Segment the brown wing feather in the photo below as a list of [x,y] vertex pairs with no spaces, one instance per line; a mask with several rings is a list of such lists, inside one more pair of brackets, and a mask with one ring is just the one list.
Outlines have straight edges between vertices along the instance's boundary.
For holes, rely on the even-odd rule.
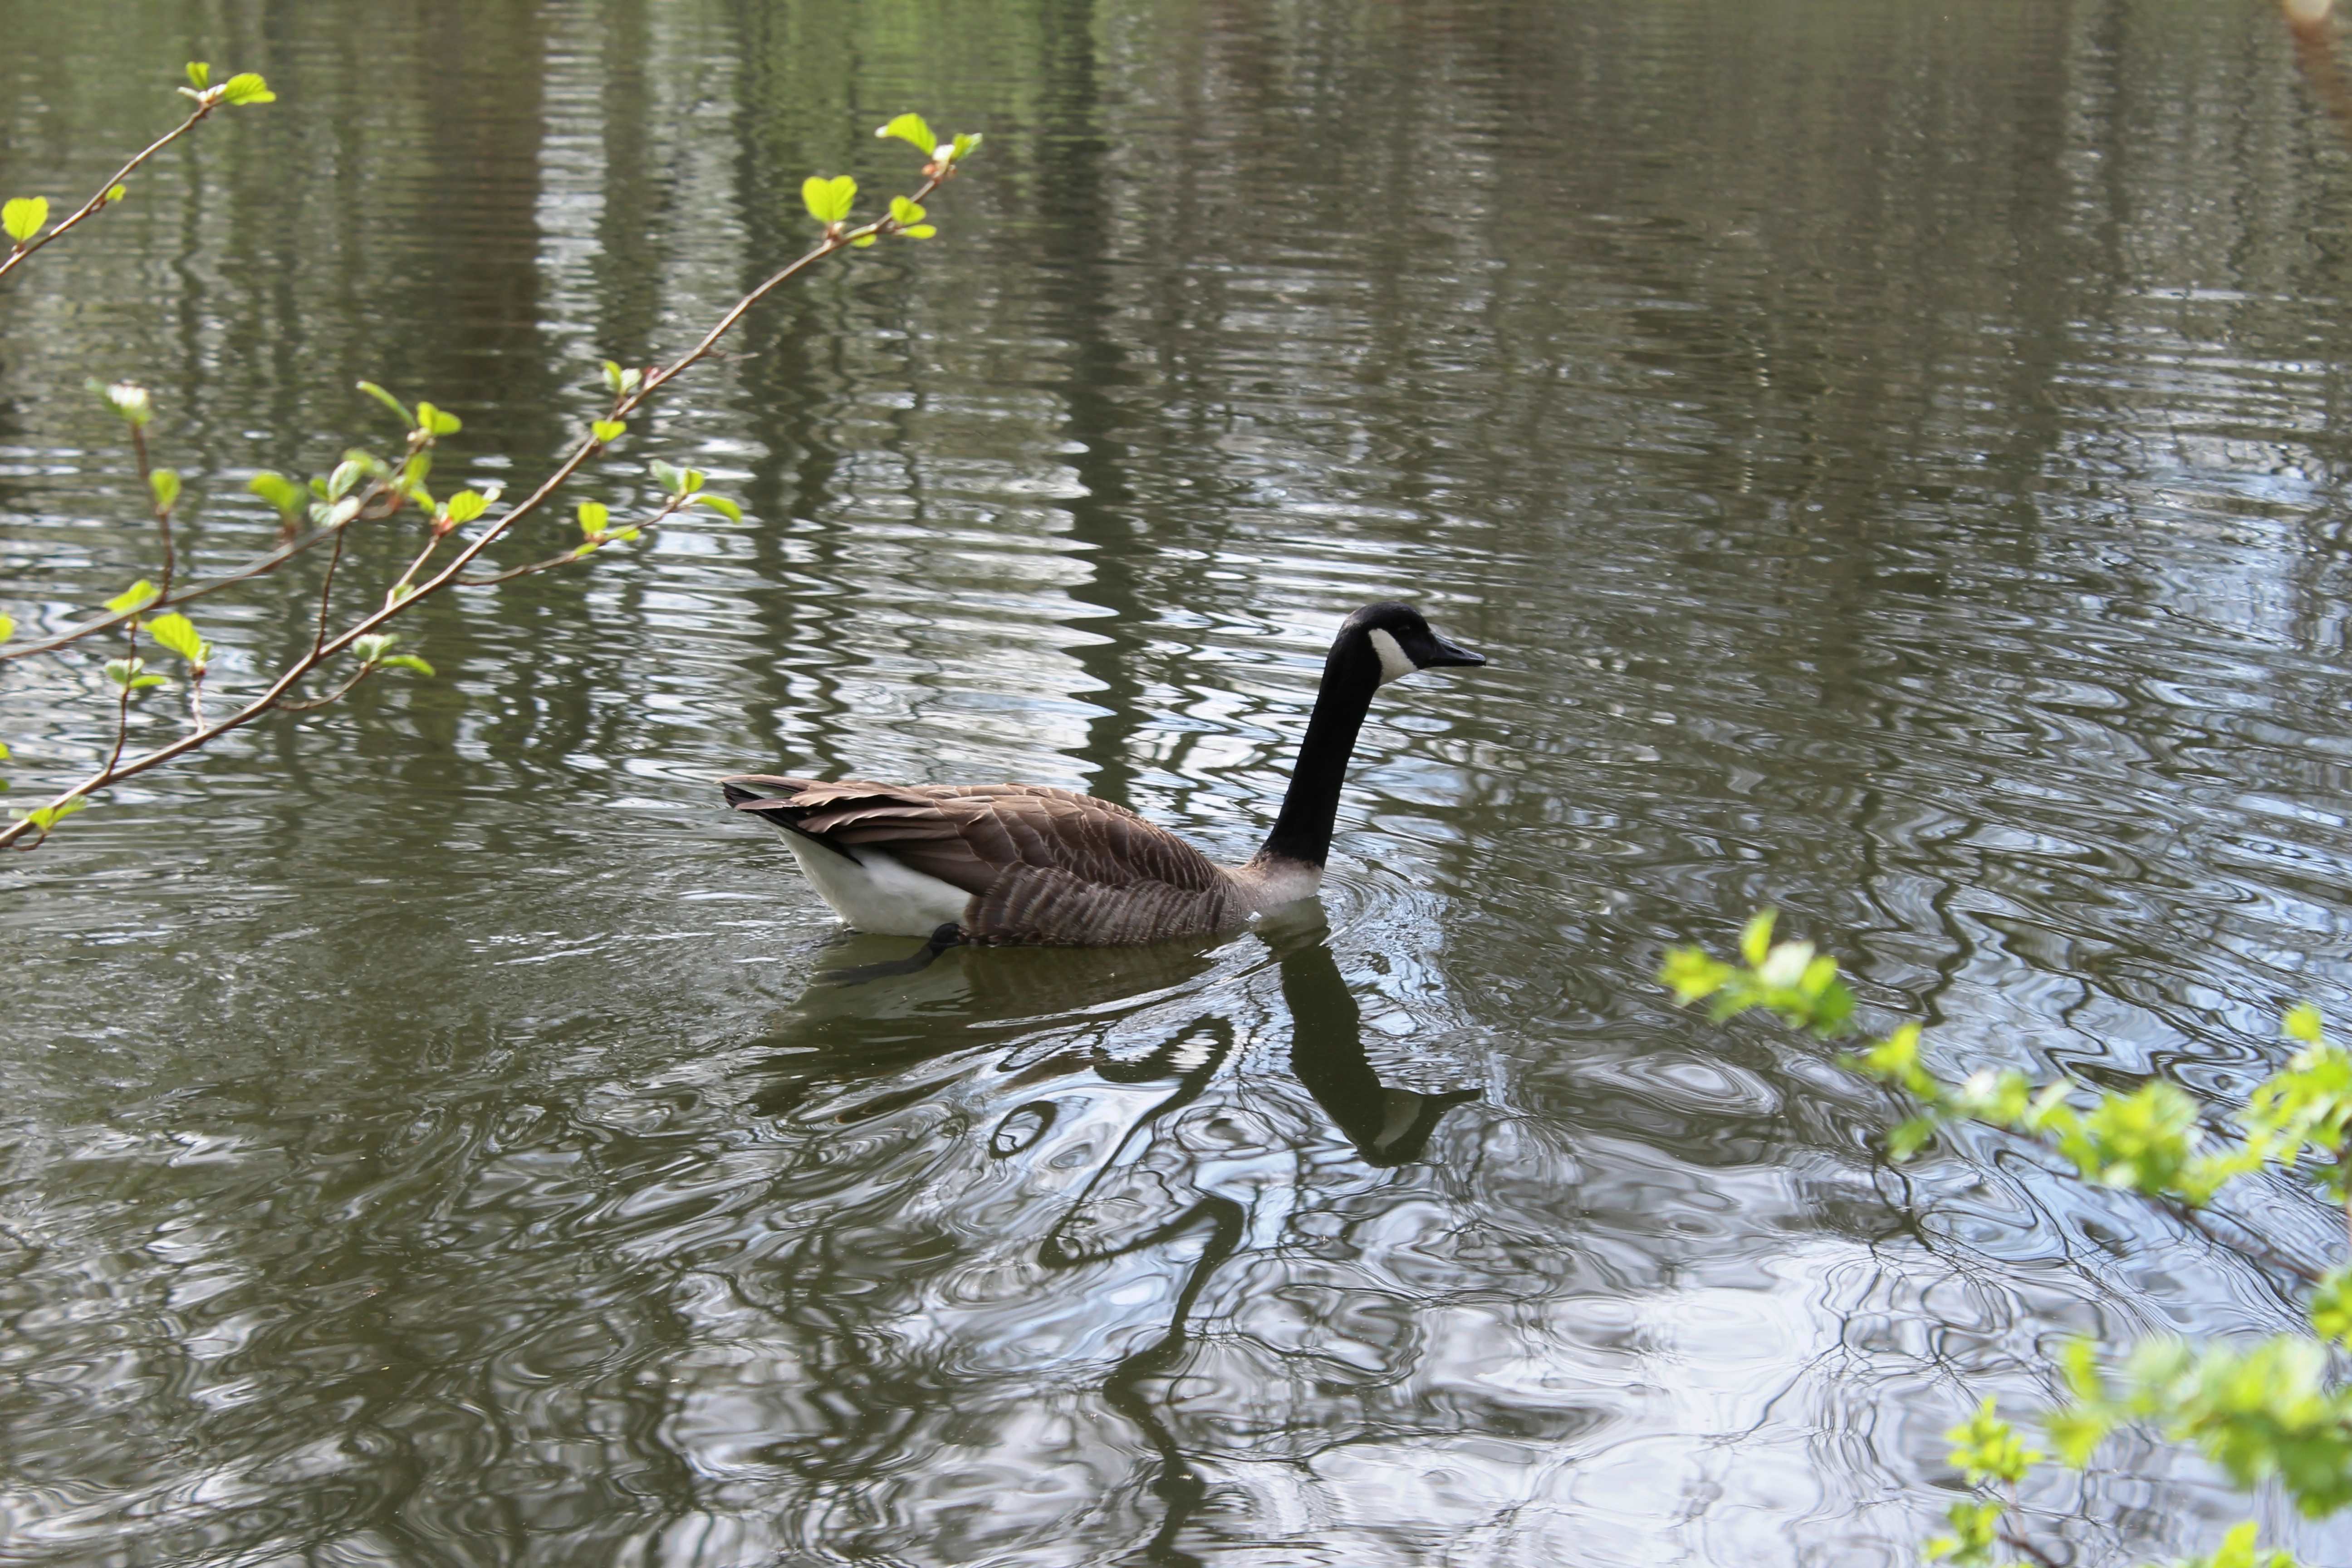
[[[1225,877],[1192,846],[1119,805],[1066,790],[1017,784],[898,786],[855,780],[824,782],[786,776],[740,775],[721,781],[730,803],[769,817],[804,836],[832,844],[883,848],[913,868],[978,895],[988,895],[1011,873],[1060,872],[1063,878],[1006,889],[1006,897],[1033,913],[1050,902],[1066,902],[1070,913],[1055,917],[1057,936],[1015,935],[1010,908],[992,921],[1005,933],[988,939],[1092,942],[1149,941],[1155,936],[1082,935],[1077,921],[1157,927],[1180,918],[1173,903],[1162,913],[1144,912],[1178,895],[1192,921],[1155,934],[1211,929],[1226,922],[1224,906],[1231,897]],[[1136,904],[1131,919],[1113,918],[1110,902]],[[1086,887],[1084,900],[1067,888]]]

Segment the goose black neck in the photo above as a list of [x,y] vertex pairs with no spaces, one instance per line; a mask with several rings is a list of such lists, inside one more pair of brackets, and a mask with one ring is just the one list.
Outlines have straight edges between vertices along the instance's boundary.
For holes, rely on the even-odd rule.
[[1349,762],[1381,677],[1380,659],[1362,631],[1350,629],[1335,641],[1277,821],[1261,850],[1261,857],[1285,858],[1320,868],[1327,860],[1340,791]]

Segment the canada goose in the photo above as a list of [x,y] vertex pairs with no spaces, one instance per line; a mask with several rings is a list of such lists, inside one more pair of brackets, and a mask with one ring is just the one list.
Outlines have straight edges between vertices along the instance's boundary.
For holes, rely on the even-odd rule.
[[1484,665],[1486,659],[1434,634],[1419,613],[1402,603],[1378,603],[1351,614],[1336,636],[1280,814],[1264,846],[1247,864],[1227,868],[1125,807],[1062,789],[1018,784],[907,785],[748,774],[719,780],[729,803],[777,826],[812,885],[847,924],[866,931],[929,937],[925,956],[954,942],[1118,946],[1236,928],[1253,914],[1314,895],[1322,878],[1346,765],[1377,687],[1423,668]]

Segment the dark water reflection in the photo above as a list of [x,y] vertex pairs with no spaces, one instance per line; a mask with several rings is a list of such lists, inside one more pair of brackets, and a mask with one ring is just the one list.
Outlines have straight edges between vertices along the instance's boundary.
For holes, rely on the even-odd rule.
[[[149,380],[205,572],[268,542],[249,471],[322,465],[367,418],[362,374],[461,413],[443,478],[528,479],[595,402],[593,363],[673,350],[806,234],[792,195],[806,172],[892,168],[871,127],[903,106],[990,133],[933,246],[879,252],[778,300],[593,477],[617,508],[644,502],[647,455],[692,459],[751,515],[698,518],[635,553],[427,608],[411,636],[446,679],[376,688],[312,724],[264,726],[79,818],[0,891],[0,1560],[69,1563],[1896,1563],[1954,1493],[1939,1432],[1982,1392],[2036,1405],[2058,1333],[2271,1330],[2290,1315],[2273,1282],[2189,1234],[1979,1146],[1892,1173],[1870,1151],[1890,1110],[1812,1046],[1674,1015],[1648,984],[1663,945],[1774,901],[1851,954],[1873,1005],[1928,1015],[1947,1059],[2237,1091],[2278,1058],[2270,1026],[2296,995],[2348,1018],[2345,514],[2352,154],[2273,8],[2129,1],[1505,5],[1005,0],[84,6],[0,0],[0,192],[86,190],[169,113],[168,73],[192,54],[266,69],[283,101],[206,132],[0,295],[0,605],[29,629],[63,625],[152,564],[92,375]],[[1331,626],[1355,603],[1402,593],[1496,664],[1383,692],[1341,820],[1328,920],[1150,954],[952,953],[902,981],[824,984],[908,945],[842,939],[768,838],[714,808],[707,778],[749,766],[1086,786],[1239,855],[1269,820]],[[2245,1506],[2177,1454],[2122,1445],[2111,1472],[2028,1499],[2089,1563],[2207,1549]],[[0,731],[20,793],[70,774],[110,739],[79,659],[0,667]],[[202,617],[236,690],[304,635],[310,566]],[[2284,1194],[2247,1214],[2275,1244],[2325,1257],[2338,1227]],[[2263,1502],[2266,1531],[2331,1562],[2352,1543]],[[388,579],[412,540],[361,542],[355,580]]]

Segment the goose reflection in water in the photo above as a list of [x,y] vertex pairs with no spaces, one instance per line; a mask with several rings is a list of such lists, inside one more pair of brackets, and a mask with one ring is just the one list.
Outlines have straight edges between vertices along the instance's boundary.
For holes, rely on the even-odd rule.
[[[928,1345],[939,1362],[887,1376],[850,1355],[803,1394],[810,1407],[865,1409],[919,1397],[921,1409],[893,1411],[889,1451],[866,1446],[878,1423],[871,1412],[793,1468],[821,1469],[830,1485],[880,1486],[902,1523],[949,1515],[948,1484],[907,1465],[928,1447],[940,1472],[1083,1476],[1003,1488],[984,1523],[961,1517],[939,1560],[974,1560],[1114,1512],[1129,1518],[1136,1561],[1193,1563],[1179,1543],[1211,1492],[1203,1470],[1242,1429],[1330,1430],[1323,1414],[1300,1407],[1342,1396],[1327,1357],[1362,1358],[1362,1344],[1333,1345],[1305,1309],[1283,1375],[1234,1378],[1233,1363],[1269,1353],[1263,1331],[1239,1322],[1277,1274],[1328,1295],[1345,1267],[1308,1261],[1333,1225],[1352,1223],[1426,1148],[1447,1111],[1478,1096],[1472,1087],[1414,1088],[1385,1080],[1367,1053],[1360,1009],[1318,921],[1312,928],[1268,929],[1250,943],[1112,951],[960,950],[917,973],[842,988],[814,983],[770,1042],[754,1105],[807,1134],[827,1124],[861,1138],[928,1131],[928,1148],[906,1160],[904,1184],[833,1201],[787,1178],[776,1192],[818,1252],[774,1259],[787,1279],[737,1283],[796,1317],[829,1320],[828,1278],[848,1272],[870,1333],[877,1291],[896,1300],[879,1342]],[[853,969],[874,962],[874,943],[846,942],[827,955],[827,969]],[[835,1249],[862,1243],[874,1256],[853,1263]],[[904,1428],[935,1423],[920,1442]]]

